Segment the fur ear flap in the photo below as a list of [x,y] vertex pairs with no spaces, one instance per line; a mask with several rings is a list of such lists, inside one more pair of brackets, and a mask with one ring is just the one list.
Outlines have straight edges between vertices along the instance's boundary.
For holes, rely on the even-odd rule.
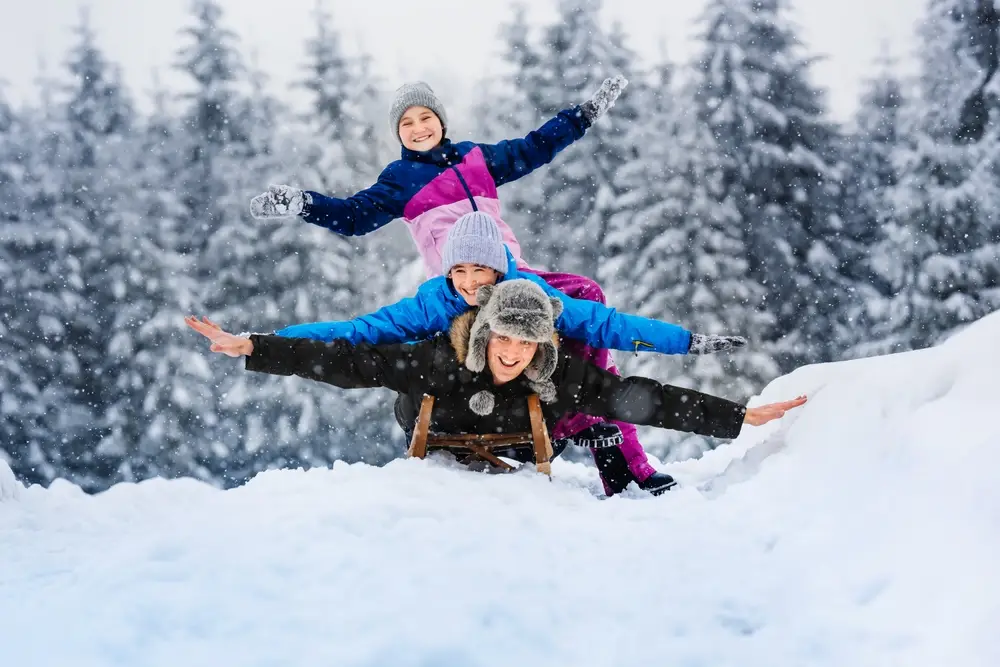
[[491,298],[494,291],[494,285],[483,285],[476,292],[477,304],[480,307],[485,307]]
[[557,319],[562,313],[564,309],[564,305],[561,299],[557,297],[550,297],[550,302],[552,307],[553,315],[553,321]]
[[487,347],[490,335],[490,330],[485,321],[480,321],[478,317],[471,329],[465,365],[469,370],[477,373],[481,372],[485,369],[487,360]]
[[545,403],[553,403],[556,399],[556,389],[554,383],[550,380],[546,380],[541,382],[531,382],[530,385],[533,390],[538,394],[541,401]]
[[557,362],[557,349],[553,343],[540,343],[535,354],[533,359],[524,371],[524,375],[532,382],[541,382],[548,381],[556,368]]

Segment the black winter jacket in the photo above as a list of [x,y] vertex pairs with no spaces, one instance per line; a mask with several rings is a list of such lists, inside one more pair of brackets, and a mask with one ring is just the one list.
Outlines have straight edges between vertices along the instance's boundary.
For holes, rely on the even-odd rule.
[[[531,431],[526,398],[532,391],[523,375],[505,384],[494,386],[489,369],[474,374],[463,365],[474,311],[455,319],[448,336],[442,335],[421,343],[384,345],[352,344],[342,339],[329,342],[266,335],[251,335],[255,351],[246,358],[246,369],[277,375],[293,375],[345,388],[385,387],[408,395],[417,406],[425,393],[436,397],[430,431],[438,433],[518,433]],[[562,354],[551,378],[556,388],[556,401],[542,404],[544,419],[550,430],[565,413],[583,413],[607,419],[725,438],[735,438],[741,430],[746,407],[730,401],[693,390],[662,384],[645,377],[620,377],[574,356]],[[468,406],[471,396],[486,389],[496,397],[492,414],[478,415]]]

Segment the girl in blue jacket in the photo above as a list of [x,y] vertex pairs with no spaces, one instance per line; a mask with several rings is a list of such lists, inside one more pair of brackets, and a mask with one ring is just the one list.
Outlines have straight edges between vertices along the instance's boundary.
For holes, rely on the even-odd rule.
[[292,325],[275,332],[280,336],[312,339],[327,342],[342,338],[353,343],[387,344],[425,340],[448,330],[452,320],[476,305],[476,293],[480,286],[515,279],[527,279],[537,284],[549,295],[561,299],[564,307],[555,324],[561,335],[594,347],[627,351],[651,351],[666,354],[694,354],[727,351],[743,346],[747,342],[742,337],[693,334],[679,325],[622,313],[602,303],[571,297],[551,286],[534,273],[520,271],[493,218],[482,212],[472,212],[461,217],[450,230],[442,254],[442,268],[445,274],[423,282],[415,295],[351,320]]

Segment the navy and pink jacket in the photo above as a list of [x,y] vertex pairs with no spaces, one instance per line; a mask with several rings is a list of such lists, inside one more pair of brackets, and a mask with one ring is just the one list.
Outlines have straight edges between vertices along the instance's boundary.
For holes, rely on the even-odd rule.
[[310,191],[301,218],[342,235],[360,235],[369,233],[400,217],[404,219],[421,255],[428,277],[441,275],[441,251],[450,228],[459,217],[474,210],[480,210],[490,214],[497,222],[506,243],[519,267],[530,268],[522,258],[520,246],[512,230],[502,219],[497,186],[517,179],[550,162],[557,153],[585,134],[588,124],[578,106],[563,111],[524,138],[502,141],[496,144],[443,141],[441,145],[429,151],[418,152],[403,148],[401,158],[385,167],[374,185],[344,200]]

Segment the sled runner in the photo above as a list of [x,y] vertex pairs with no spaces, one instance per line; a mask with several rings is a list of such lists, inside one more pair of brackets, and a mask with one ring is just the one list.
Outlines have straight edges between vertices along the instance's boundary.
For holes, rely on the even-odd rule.
[[473,434],[430,434],[430,424],[434,401],[434,396],[424,395],[407,456],[424,458],[429,451],[438,450],[448,450],[458,454],[471,453],[466,463],[476,458],[480,458],[505,471],[512,471],[514,467],[496,456],[492,450],[499,449],[507,449],[519,445],[532,445],[537,470],[551,477],[551,460],[553,453],[551,441],[543,419],[539,397],[533,393],[527,398],[532,431],[531,433],[477,435]]

